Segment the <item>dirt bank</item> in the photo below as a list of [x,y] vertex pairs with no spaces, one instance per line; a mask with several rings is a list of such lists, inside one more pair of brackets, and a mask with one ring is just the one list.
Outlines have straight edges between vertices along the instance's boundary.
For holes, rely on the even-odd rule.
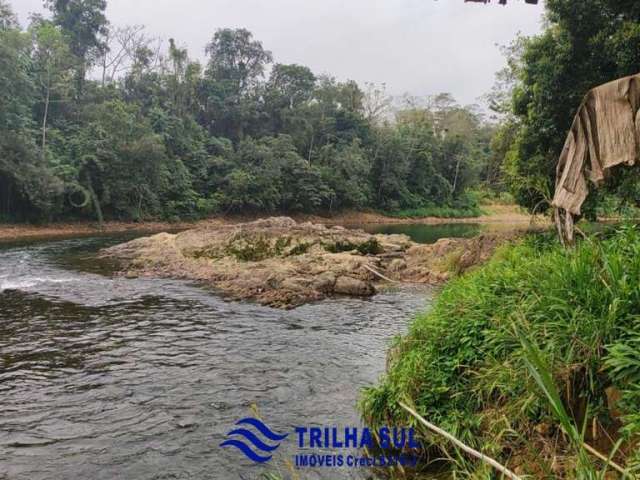
[[[248,222],[260,219],[255,216],[245,215],[241,216],[224,216],[193,222],[170,223],[166,222],[106,222],[101,231],[94,222],[58,223],[46,225],[10,224],[0,224],[0,242],[27,239],[79,236],[125,232],[129,231],[150,232],[171,231],[173,232],[196,228],[208,228],[214,226]],[[516,206],[508,205],[491,205],[483,207],[489,214],[478,217],[457,219],[432,217],[410,218],[398,218],[386,216],[375,212],[364,212],[348,211],[330,215],[293,215],[294,219],[300,222],[310,221],[317,224],[351,226],[355,225],[380,224],[407,224],[416,223],[433,224],[456,223],[478,223],[490,225],[492,230],[499,230],[502,225],[506,229],[520,225],[526,227],[532,220],[530,216],[523,213]],[[539,223],[549,222],[545,219],[540,217],[535,219]]]
[[471,239],[443,239],[432,245],[415,244],[406,235],[372,235],[360,230],[351,230],[338,226],[330,227],[309,222],[299,223],[289,217],[275,217],[247,223],[207,225],[175,234],[163,233],[134,240],[105,250],[102,255],[120,260],[123,275],[188,279],[200,281],[235,299],[250,299],[269,306],[289,308],[334,295],[371,296],[381,284],[404,282],[439,284],[489,257],[498,244],[506,240],[507,235],[484,235]]
[[13,224],[0,224],[0,242],[5,242],[32,239],[39,239],[89,236],[114,233],[136,232],[178,231],[193,228],[199,225],[212,224],[212,225],[224,223],[220,220],[213,219],[197,223],[193,222],[170,223],[164,222],[106,222],[101,230],[97,224],[90,222],[64,223],[57,223],[45,225]]

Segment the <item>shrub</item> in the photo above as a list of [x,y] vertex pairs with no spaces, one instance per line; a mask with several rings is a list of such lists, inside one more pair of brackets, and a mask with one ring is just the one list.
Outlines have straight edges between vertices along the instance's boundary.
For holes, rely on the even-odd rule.
[[[515,330],[515,325],[540,352],[563,396],[563,401],[580,431],[583,425],[589,425],[586,441],[610,437],[624,440],[619,456],[632,451],[640,439],[639,403],[640,393],[640,229],[626,225],[605,239],[588,238],[573,250],[565,250],[545,236],[534,237],[500,249],[488,264],[451,282],[443,291],[429,312],[418,316],[411,326],[408,335],[395,341],[386,376],[379,385],[365,390],[360,405],[365,420],[373,426],[394,422],[400,426],[413,422],[398,406],[398,400],[408,400],[416,404],[419,413],[467,443],[505,461],[514,456],[533,475],[558,475],[551,465],[572,449],[563,436],[544,396],[525,365],[523,347]],[[576,453],[563,464],[564,475],[575,479]],[[612,388],[620,392],[621,400],[614,406],[608,404],[607,392]],[[445,448],[440,439],[429,437],[435,447]],[[454,469],[469,469],[469,465],[455,463]],[[618,426],[615,410],[621,415],[622,428]],[[629,455],[628,462],[638,461]]]

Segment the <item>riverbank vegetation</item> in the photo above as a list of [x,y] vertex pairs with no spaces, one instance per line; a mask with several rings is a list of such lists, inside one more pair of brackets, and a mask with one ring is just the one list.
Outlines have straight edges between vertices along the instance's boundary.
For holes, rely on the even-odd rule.
[[[416,317],[407,336],[397,339],[390,353],[388,373],[380,384],[365,391],[360,407],[367,422],[373,426],[388,424],[404,425],[417,423],[398,406],[400,401],[415,405],[418,413],[466,443],[501,461],[512,470],[538,478],[600,478],[589,474],[604,469],[603,462],[588,453],[586,464],[581,446],[571,441],[570,432],[535,376],[548,371],[560,400],[581,440],[629,469],[640,469],[640,295],[640,228],[627,225],[603,236],[586,237],[575,249],[565,250],[552,238],[538,235],[502,248],[488,264],[449,283],[428,313]],[[425,443],[430,461],[445,457],[453,470],[465,478],[488,473],[486,466],[458,454],[441,437],[428,436]],[[532,371],[531,351],[541,360]]]
[[404,209],[393,212],[389,214],[392,217],[407,219],[414,218],[425,218],[430,217],[455,219],[456,218],[472,218],[481,216],[484,213],[482,209],[477,203],[474,202],[463,206],[440,206],[428,205],[420,208]]
[[78,1],[46,0],[51,16],[32,16],[26,29],[20,27],[7,2],[0,0],[0,193],[0,221],[91,219],[103,220],[190,219],[219,213],[332,212],[346,208],[385,211],[430,207],[474,208],[466,189],[489,179],[490,161],[489,148],[492,128],[475,107],[462,107],[447,93],[424,100],[407,98],[393,108],[383,86],[363,85],[315,73],[303,65],[278,64],[269,50],[246,29],[220,29],[211,33],[204,62],[193,59],[177,38],[165,43],[152,38],[141,26],[113,26],[105,16],[106,0]]

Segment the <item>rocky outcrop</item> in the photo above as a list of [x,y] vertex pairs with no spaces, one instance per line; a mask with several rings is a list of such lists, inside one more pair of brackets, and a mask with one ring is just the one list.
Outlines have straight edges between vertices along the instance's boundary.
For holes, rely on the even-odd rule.
[[118,259],[121,263],[123,275],[191,279],[203,282],[234,299],[252,299],[266,305],[288,308],[333,295],[367,296],[374,295],[378,284],[390,281],[437,284],[487,258],[498,242],[485,237],[474,239],[444,239],[433,245],[418,245],[403,235],[372,235],[363,231],[306,223],[298,223],[287,217],[274,217],[253,222],[233,225],[215,225],[174,234],[164,233],[138,239],[104,250],[101,255]]
[[[521,235],[521,231],[497,234],[484,234],[470,239],[458,238],[448,238],[440,239],[436,243],[427,245],[421,244],[415,245],[407,250],[404,260],[406,265],[401,271],[401,279],[407,282],[437,284],[445,282],[453,276],[461,274],[474,266],[485,262],[491,257],[498,246]],[[393,262],[389,268],[394,267]],[[398,263],[396,268],[401,268]]]

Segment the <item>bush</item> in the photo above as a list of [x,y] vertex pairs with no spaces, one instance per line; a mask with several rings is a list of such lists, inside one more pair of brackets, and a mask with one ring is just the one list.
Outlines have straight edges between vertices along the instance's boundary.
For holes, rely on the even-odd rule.
[[[563,401],[579,430],[588,425],[586,440],[591,443],[596,435],[601,447],[607,437],[624,439],[619,457],[634,450],[640,438],[639,402],[640,390],[640,231],[637,227],[622,227],[604,241],[591,237],[572,250],[565,250],[546,236],[533,237],[514,245],[503,247],[487,265],[450,283],[443,291],[430,311],[416,318],[407,336],[396,340],[390,357],[388,374],[379,385],[365,390],[360,406],[365,420],[374,427],[391,422],[401,425],[414,422],[397,406],[400,399],[412,401],[424,417],[489,455],[519,463],[534,476],[565,476],[575,479],[576,452],[572,452],[538,385],[533,381],[523,357],[523,347],[515,330],[516,325],[541,352],[563,397]],[[622,398],[611,406],[608,399],[612,391]],[[476,467],[457,463],[452,467],[458,471]],[[438,438],[429,437],[435,447],[445,447]],[[565,458],[559,468],[558,458]]]

